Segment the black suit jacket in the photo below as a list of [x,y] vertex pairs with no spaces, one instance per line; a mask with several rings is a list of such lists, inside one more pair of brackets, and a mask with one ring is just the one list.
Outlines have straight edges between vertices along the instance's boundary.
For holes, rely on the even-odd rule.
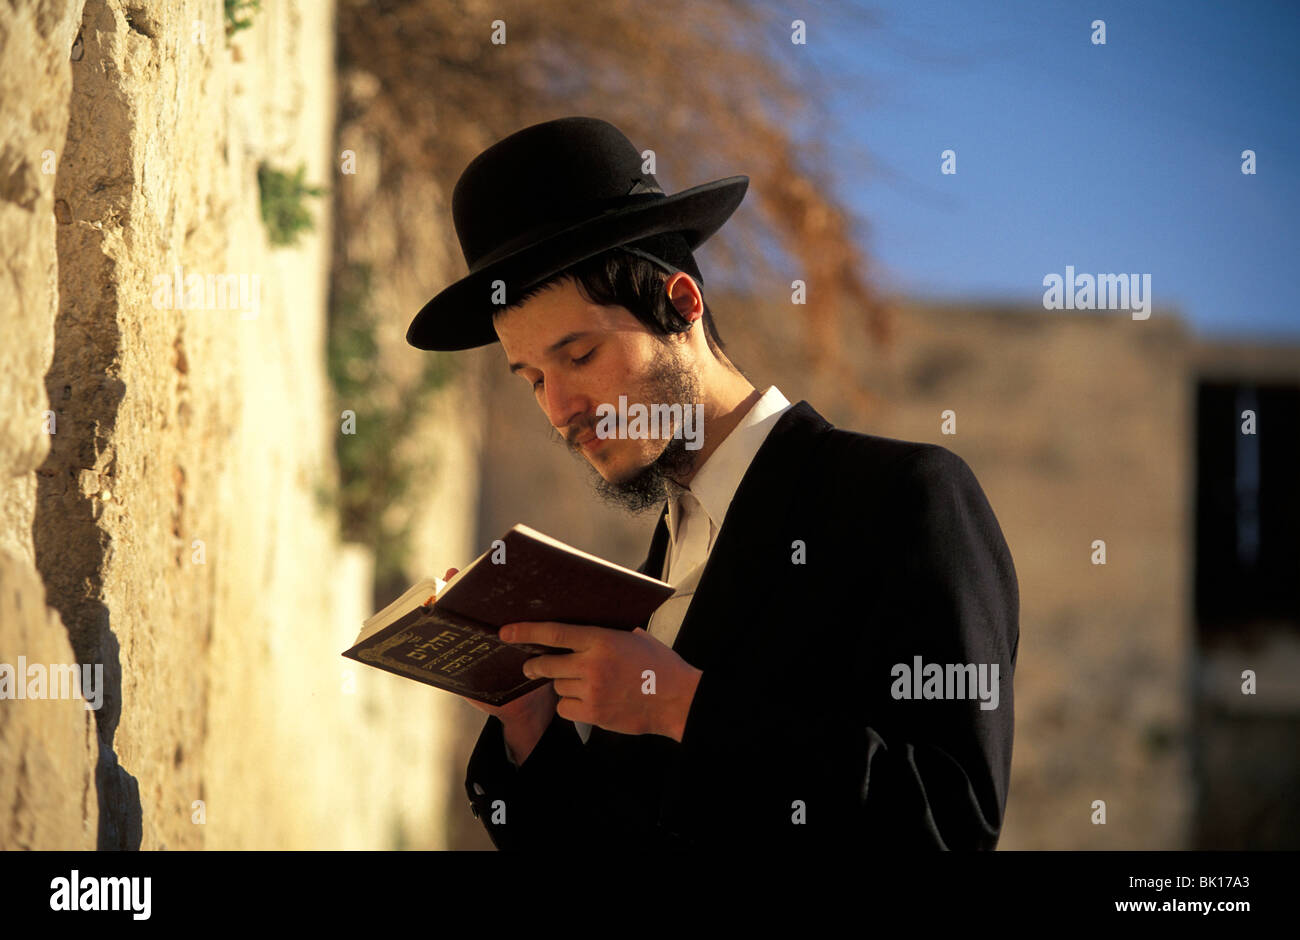
[[[738,486],[672,649],[702,672],[680,743],[661,735],[625,735],[594,727],[584,746],[572,722],[557,715],[521,768],[505,759],[502,722],[489,716],[467,766],[466,793],[497,848],[836,846],[866,849],[994,849],[1007,800],[1013,733],[1012,677],[1018,648],[1018,581],[997,520],[969,466],[947,448],[836,429],[802,400],[776,422]],[[918,655],[923,664],[999,664],[999,704],[981,709],[979,699],[901,699],[895,664],[913,666]],[[668,543],[665,505],[641,571],[659,577]]]

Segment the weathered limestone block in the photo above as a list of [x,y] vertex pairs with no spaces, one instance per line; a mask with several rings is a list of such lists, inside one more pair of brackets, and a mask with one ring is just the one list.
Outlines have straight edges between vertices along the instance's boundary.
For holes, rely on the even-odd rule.
[[[0,849],[80,850],[96,848],[98,809],[94,786],[96,752],[94,715],[83,698],[0,698]],[[20,657],[48,674],[50,666],[76,663],[66,632],[57,612],[45,606],[45,590],[28,562],[0,549],[0,665],[18,669]],[[27,686],[25,675],[10,674],[19,685]],[[3,695],[15,695],[16,689],[6,688]],[[44,689],[46,696],[53,691],[49,682]]]
[[[0,663],[17,670],[20,658],[43,669],[77,662],[59,613],[46,606],[46,590],[36,569],[32,533],[37,487],[36,470],[46,458],[56,424],[50,424],[45,375],[52,357],[57,298],[55,171],[67,131],[72,83],[70,58],[81,14],[81,3],[14,0],[0,18],[0,245],[5,271],[0,282],[0,458]],[[0,699],[0,849],[94,849],[98,812],[94,784],[96,757],[94,716],[82,700],[49,698]]]

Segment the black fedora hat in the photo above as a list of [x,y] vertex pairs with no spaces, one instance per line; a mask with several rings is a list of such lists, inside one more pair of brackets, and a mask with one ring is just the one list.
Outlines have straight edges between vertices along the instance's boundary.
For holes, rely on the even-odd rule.
[[576,116],[538,123],[511,134],[476,156],[461,174],[452,194],[453,223],[470,273],[441,291],[423,306],[407,329],[408,344],[423,350],[462,350],[497,342],[490,314],[502,305],[494,294],[494,281],[504,282],[506,302],[535,283],[606,249],[668,233],[678,233],[692,250],[716,232],[741,203],[749,182],[747,175],[731,176],[666,196],[652,173],[642,173],[642,154],[616,126],[596,118]]

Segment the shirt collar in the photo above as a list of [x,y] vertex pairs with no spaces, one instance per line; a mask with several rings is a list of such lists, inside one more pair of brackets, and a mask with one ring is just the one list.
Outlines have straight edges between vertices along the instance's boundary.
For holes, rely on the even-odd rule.
[[[768,387],[696,472],[687,488],[707,513],[714,529],[720,529],[739,484],[766,437],[781,416],[792,405],[773,384]],[[675,542],[681,516],[679,501],[683,488],[669,481],[670,491],[668,529]]]

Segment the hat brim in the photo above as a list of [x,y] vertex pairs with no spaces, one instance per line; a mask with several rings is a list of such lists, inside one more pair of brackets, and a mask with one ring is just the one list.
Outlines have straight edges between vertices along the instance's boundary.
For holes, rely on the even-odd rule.
[[569,266],[612,247],[666,232],[681,232],[692,250],[714,234],[740,205],[750,179],[741,174],[703,184],[660,199],[627,206],[584,221],[516,251],[459,280],[439,292],[420,309],[408,328],[407,342],[421,350],[455,351],[482,346],[498,341],[491,314],[498,307],[491,302],[493,281],[504,281],[508,297]]

